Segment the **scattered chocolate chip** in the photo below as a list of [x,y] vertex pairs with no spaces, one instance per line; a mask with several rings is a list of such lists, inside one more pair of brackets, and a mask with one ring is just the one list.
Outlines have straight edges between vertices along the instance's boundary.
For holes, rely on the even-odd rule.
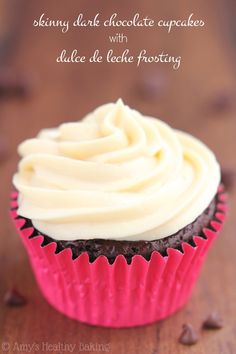
[[233,95],[229,92],[218,92],[220,93],[216,93],[209,102],[209,107],[211,111],[218,113],[223,113],[231,109],[234,101],[234,99]]
[[219,314],[216,312],[214,312],[210,314],[203,323],[203,328],[206,329],[219,329],[223,327],[223,321]]
[[196,344],[199,338],[196,332],[193,328],[191,324],[184,324],[183,326],[183,330],[179,338],[179,342],[184,345],[191,345]]
[[23,306],[26,305],[27,302],[25,297],[19,293],[16,289],[10,289],[5,293],[4,300],[5,304],[9,306],[15,307],[19,306]]
[[20,75],[16,73],[12,70],[7,68],[8,69],[1,69],[0,74],[0,98],[13,97],[24,97],[28,95],[30,91],[30,84],[28,78],[22,75]]
[[234,184],[236,177],[236,171],[234,169],[227,167],[229,168],[222,168],[221,173],[221,181],[224,185],[226,189],[227,190],[231,190]]
[[152,99],[157,97],[161,95],[166,85],[166,81],[164,76],[162,75],[164,74],[152,73],[154,74],[149,74],[141,78],[137,84],[137,93],[139,94],[141,98],[148,99]]

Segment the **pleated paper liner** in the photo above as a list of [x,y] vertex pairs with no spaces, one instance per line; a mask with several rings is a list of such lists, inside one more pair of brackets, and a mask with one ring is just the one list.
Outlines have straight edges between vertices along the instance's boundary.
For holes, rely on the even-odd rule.
[[226,207],[224,191],[222,185],[219,189],[219,201],[215,215],[208,228],[203,229],[204,236],[194,236],[192,244],[182,242],[182,251],[170,248],[167,251],[167,256],[163,256],[154,250],[149,261],[139,255],[133,256],[131,264],[127,264],[126,258],[122,255],[117,256],[113,264],[110,264],[105,256],[100,256],[91,264],[87,253],[82,254],[73,261],[71,249],[68,248],[56,254],[56,243],[52,242],[46,245],[42,245],[44,239],[42,235],[31,237],[34,231],[34,227],[27,227],[26,220],[17,214],[17,193],[12,193],[11,212],[12,218],[26,249],[39,286],[44,296],[54,308],[71,318],[88,324],[109,327],[128,327],[145,325],[162,319],[172,314],[183,306],[187,301],[191,293],[192,288],[198,276],[203,262],[209,248],[221,229],[225,216]]

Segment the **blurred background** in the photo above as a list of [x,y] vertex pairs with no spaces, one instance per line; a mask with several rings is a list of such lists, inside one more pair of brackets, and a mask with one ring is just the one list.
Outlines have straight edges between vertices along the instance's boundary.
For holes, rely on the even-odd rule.
[[[0,257],[0,293],[2,297],[7,289],[16,286],[32,299],[24,315],[27,321],[22,324],[20,314],[13,313],[0,304],[0,334],[9,340],[26,338],[30,327],[38,341],[50,335],[56,341],[59,334],[52,333],[49,327],[39,329],[32,318],[32,305],[35,318],[42,320],[42,316],[55,321],[61,329],[70,328],[64,338],[73,341],[78,329],[74,323],[55,313],[41,297],[34,280],[23,248],[8,219],[9,195],[12,188],[11,178],[17,167],[17,145],[24,139],[35,136],[41,128],[52,127],[66,121],[78,120],[99,105],[122,98],[125,103],[147,115],[159,117],[174,127],[192,133],[210,146],[221,163],[224,181],[230,195],[231,210],[222,236],[213,250],[192,298],[185,312],[165,324],[162,333],[162,343],[167,352],[171,349],[170,328],[179,324],[180,329],[183,318],[201,304],[201,309],[206,309],[213,301],[228,318],[233,327],[236,316],[235,262],[234,249],[236,244],[234,232],[235,190],[233,185],[235,178],[236,122],[236,60],[236,2],[232,0],[165,0],[107,1],[103,0],[90,2],[86,0],[66,1],[43,0],[39,1],[21,0],[0,0],[0,177],[1,216]],[[138,28],[125,28],[121,30],[114,28],[71,28],[66,34],[62,34],[59,28],[36,28],[31,24],[43,14],[52,19],[66,19],[73,20],[82,12],[89,18],[100,12],[102,18],[106,18],[116,11],[121,18],[128,18],[137,13],[154,18],[184,19],[194,12],[194,18],[205,20],[204,28],[175,28],[168,34],[166,29]],[[180,68],[175,70],[168,64],[144,64],[137,68],[135,64],[83,64],[55,63],[62,49],[75,49],[84,54],[92,53],[97,47],[104,53],[109,49],[120,50],[127,48],[137,54],[142,48],[153,54],[163,51],[182,58]],[[131,337],[126,330],[117,335],[110,331],[89,329],[85,326],[79,325],[82,338],[101,336],[108,338],[118,353],[125,353],[122,341],[126,342],[126,353],[132,352],[139,353],[150,352],[158,341],[152,327],[143,331],[139,329],[133,331]],[[236,344],[230,329],[218,340],[224,349],[225,336],[232,347],[232,351],[218,351],[215,342],[204,342],[215,353],[236,353]],[[128,38],[128,44],[115,44],[109,43],[108,36],[122,31]],[[9,330],[14,317],[22,327]],[[145,350],[141,349],[139,336],[146,337]],[[219,278],[224,282],[224,298],[222,299],[222,285]],[[195,353],[194,348],[187,353]]]

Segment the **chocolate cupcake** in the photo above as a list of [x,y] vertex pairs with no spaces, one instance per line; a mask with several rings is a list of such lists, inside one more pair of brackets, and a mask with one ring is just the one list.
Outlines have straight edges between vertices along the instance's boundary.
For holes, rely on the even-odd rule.
[[[43,129],[36,138],[27,140],[18,147],[22,159],[13,180],[17,193],[16,210],[13,214],[30,255],[39,284],[45,296],[57,309],[71,317],[87,323],[109,326],[130,326],[148,323],[167,316],[181,306],[187,299],[207,249],[219,229],[224,217],[224,197],[222,188],[219,188],[220,178],[220,168],[212,152],[200,141],[188,134],[172,129],[166,124],[158,119],[144,116],[124,105],[119,99],[116,104],[107,104],[98,108],[79,122],[65,123],[55,129]],[[44,261],[44,269],[52,268],[57,277],[67,274],[68,279],[63,280],[63,288],[64,300],[52,298],[52,286],[42,273],[39,265]],[[132,284],[128,280],[131,273],[135,275],[137,291],[141,291],[140,296],[140,314],[134,315],[136,305],[128,300]],[[71,303],[82,305],[83,297],[79,287],[85,287],[92,300],[79,311],[72,310],[69,305],[65,305],[65,297]],[[165,278],[172,281],[167,287],[167,292],[172,288],[184,289],[176,295],[176,305],[168,303],[168,294],[159,284],[165,284]],[[90,288],[84,283],[93,269],[99,276],[99,281],[92,277],[96,284],[96,294],[91,296],[92,279],[89,280]],[[94,306],[96,316],[90,316],[85,306]],[[148,301],[158,300],[162,307],[146,305]],[[189,273],[189,277],[184,284],[180,283],[181,275]],[[108,307],[114,318],[104,317],[103,313]],[[124,305],[124,309],[120,315],[116,305],[121,301]],[[74,284],[73,297],[68,289],[69,280]],[[118,274],[122,274],[126,280],[121,286]],[[194,260],[190,272],[190,253]],[[63,264],[63,273],[58,265],[60,259]],[[103,310],[100,314],[97,307],[98,302]],[[75,263],[84,265],[74,270]],[[50,276],[50,282],[55,285],[56,280]],[[45,281],[50,289],[45,290]],[[106,289],[109,295],[103,295]],[[150,283],[149,277],[154,272]]]

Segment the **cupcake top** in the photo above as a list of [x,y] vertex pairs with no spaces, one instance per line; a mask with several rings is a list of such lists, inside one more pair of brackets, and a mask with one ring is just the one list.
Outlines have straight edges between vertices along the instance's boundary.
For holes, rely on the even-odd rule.
[[14,185],[19,192],[19,205],[18,214],[32,220],[34,227],[43,233],[57,240],[91,239],[142,240],[150,240],[162,238],[171,235],[195,220],[207,207],[216,194],[220,179],[220,169],[213,153],[201,142],[189,134],[173,129],[162,121],[152,117],[145,116],[123,104],[121,99],[114,103],[106,104],[98,108],[80,121],[62,124],[58,128],[42,130],[35,138],[24,141],[18,148],[21,159],[18,170],[13,179]]

